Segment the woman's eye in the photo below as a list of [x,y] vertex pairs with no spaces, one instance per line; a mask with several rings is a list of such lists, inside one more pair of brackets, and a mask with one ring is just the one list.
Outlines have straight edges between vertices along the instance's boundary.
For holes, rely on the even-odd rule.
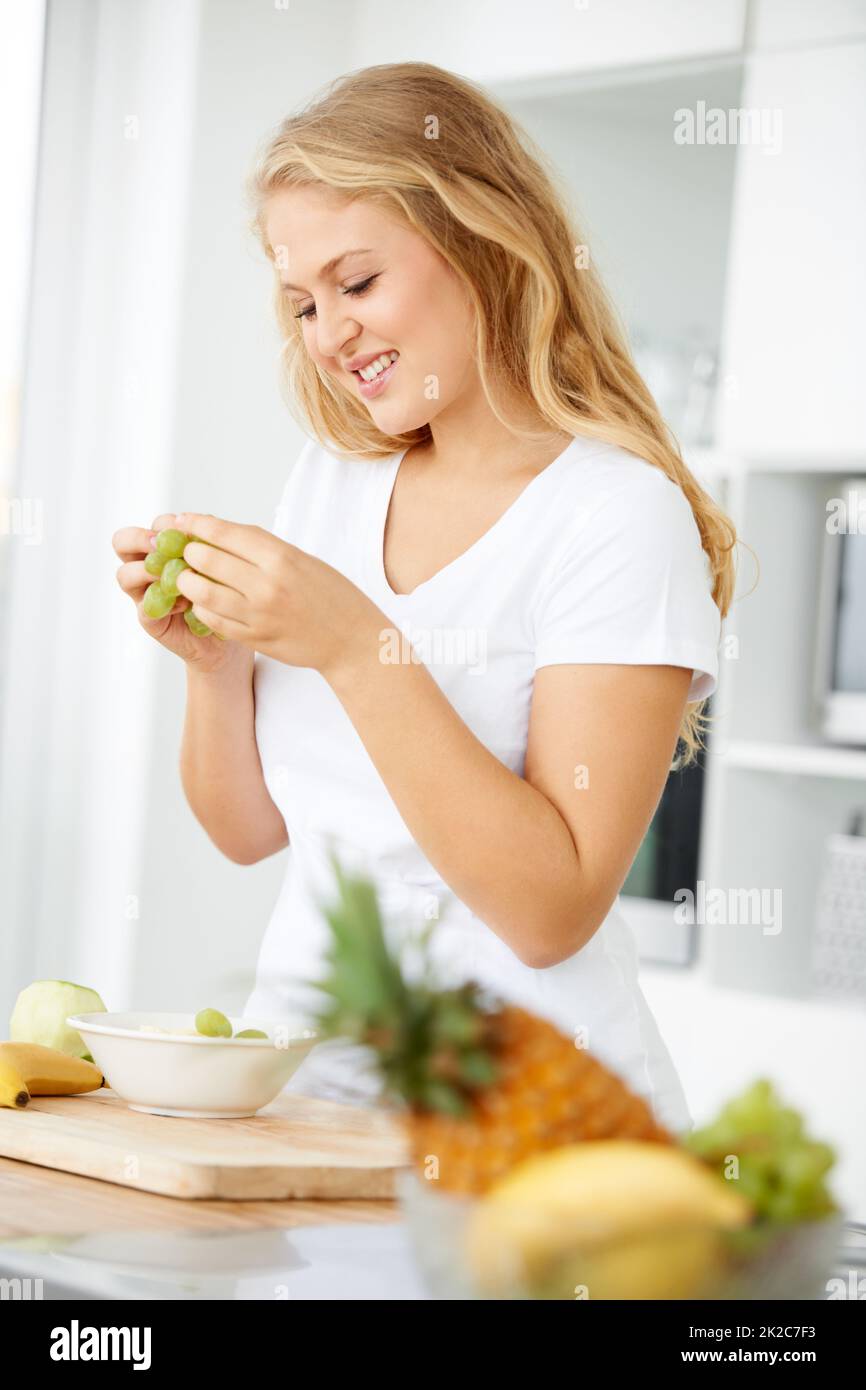
[[355,285],[346,287],[343,291],[343,293],[354,296],[363,294],[369,289],[378,277],[378,274],[374,274]]
[[[373,284],[379,277],[379,272],[368,277],[364,280],[352,286],[348,286],[341,290],[341,293],[353,296],[359,296],[364,294]],[[297,319],[308,319],[315,316],[315,305],[311,305],[293,315]]]

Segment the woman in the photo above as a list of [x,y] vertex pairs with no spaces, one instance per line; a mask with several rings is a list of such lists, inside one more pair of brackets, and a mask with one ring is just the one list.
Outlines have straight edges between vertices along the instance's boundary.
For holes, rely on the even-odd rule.
[[[187,663],[189,696],[180,770],[190,806],[217,846],[237,863],[251,864],[290,846],[286,877],[265,937],[247,1015],[308,1021],[329,932],[320,905],[333,896],[329,851],[374,876],[389,929],[399,934],[433,922],[432,947],[442,981],[473,979],[555,1021],[648,1098],[661,1122],[683,1131],[690,1121],[681,1086],[637,982],[636,953],[616,898],[653,815],[679,743],[684,763],[696,756],[703,700],[716,688],[720,624],[732,593],[734,529],[687,470],[641,378],[539,156],[505,114],[472,84],[428,64],[402,63],[355,72],[275,132],[252,178],[255,227],[274,269],[287,384],[311,435],[286,482],[272,532],[193,513],[155,519],[195,534],[172,615],[143,626]],[[317,1048],[297,1077],[297,1088],[355,1100],[373,1096],[377,1085],[360,1050],[337,1040]],[[121,587],[140,605],[153,533],[131,527],[116,536]],[[191,634],[181,615],[188,605],[224,642]]]

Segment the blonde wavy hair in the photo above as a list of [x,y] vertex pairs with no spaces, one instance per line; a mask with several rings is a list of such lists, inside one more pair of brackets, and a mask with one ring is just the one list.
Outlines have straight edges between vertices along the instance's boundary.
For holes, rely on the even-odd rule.
[[[738,539],[732,522],[694,478],[633,361],[624,331],[591,264],[578,269],[576,251],[585,244],[546,158],[506,112],[475,84],[431,64],[407,62],[369,67],[339,78],[299,113],[284,120],[262,149],[248,183],[253,229],[275,269],[275,309],[282,336],[283,383],[290,408],[321,443],[352,456],[385,457],[430,439],[428,425],[396,437],[381,433],[362,404],[330,380],[305,350],[301,326],[281,290],[277,255],[268,242],[264,226],[268,196],[284,188],[323,184],[351,198],[368,199],[402,218],[443,256],[466,288],[475,311],[475,354],[481,381],[490,407],[502,422],[492,378],[534,411],[553,430],[610,442],[650,462],[678,484],[691,505],[711,571],[713,597],[724,618],[731,603],[735,579],[733,551]],[[703,700],[687,704],[679,733],[677,769],[695,762],[708,721]]]

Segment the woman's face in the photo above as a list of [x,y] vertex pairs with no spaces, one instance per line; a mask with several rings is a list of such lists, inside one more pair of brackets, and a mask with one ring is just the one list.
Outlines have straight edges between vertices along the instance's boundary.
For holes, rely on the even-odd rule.
[[[419,428],[479,386],[472,349],[472,311],[468,295],[447,262],[416,232],[365,199],[350,201],[330,188],[285,189],[269,197],[265,227],[292,312],[300,316],[304,340],[311,357],[340,387],[362,402],[380,431],[395,436]],[[374,364],[384,357],[392,363],[376,377]]]

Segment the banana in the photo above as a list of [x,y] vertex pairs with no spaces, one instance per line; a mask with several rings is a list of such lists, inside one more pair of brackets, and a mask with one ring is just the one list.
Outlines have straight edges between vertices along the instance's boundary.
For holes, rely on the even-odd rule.
[[3,1059],[2,1053],[0,1053],[0,1107],[13,1108],[23,1108],[29,1103],[30,1093],[25,1082],[22,1077],[19,1070]]
[[10,1108],[24,1108],[33,1095],[68,1095],[92,1091],[104,1085],[104,1078],[100,1069],[92,1063],[52,1048],[30,1043],[0,1042],[0,1106]]

